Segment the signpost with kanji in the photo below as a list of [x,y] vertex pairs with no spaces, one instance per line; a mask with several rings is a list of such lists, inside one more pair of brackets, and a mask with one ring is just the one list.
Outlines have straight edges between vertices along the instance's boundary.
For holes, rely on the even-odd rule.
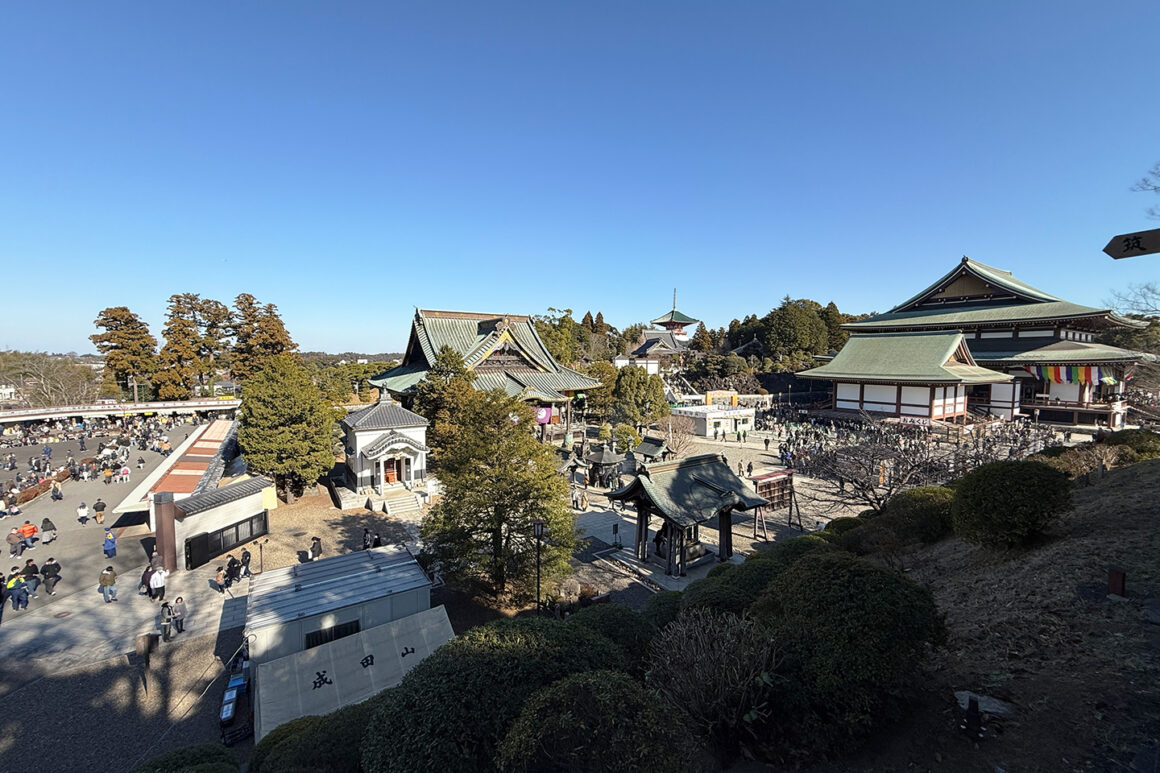
[[1160,228],[1147,231],[1117,235],[1110,240],[1103,250],[1108,255],[1114,259],[1120,259],[1145,255],[1156,253],[1160,253]]

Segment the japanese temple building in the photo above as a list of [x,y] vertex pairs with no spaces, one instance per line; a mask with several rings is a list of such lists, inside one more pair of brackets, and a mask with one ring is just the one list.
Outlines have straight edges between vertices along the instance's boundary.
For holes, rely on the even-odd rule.
[[371,384],[380,388],[406,403],[412,398],[418,385],[426,376],[441,348],[447,346],[456,352],[475,376],[473,386],[480,390],[501,389],[509,395],[539,406],[537,421],[542,424],[559,422],[563,409],[576,394],[600,386],[599,381],[559,364],[545,346],[530,316],[416,309],[404,358],[400,365],[370,380]]
[[[952,270],[925,289],[886,313],[842,325],[853,334],[832,362],[798,375],[834,381],[833,407],[842,410],[861,410],[893,416],[923,415],[912,411],[930,405],[930,418],[954,418],[970,411],[1010,419],[1021,415],[1059,423],[1122,426],[1127,410],[1122,391],[1144,354],[1096,342],[1097,335],[1111,329],[1146,326],[1107,309],[1088,307],[1062,300],[1015,278],[1011,273],[964,258]],[[931,378],[943,372],[941,380]]]
[[[651,324],[660,328],[672,334],[673,340],[681,345],[687,343],[689,336],[685,328],[690,325],[694,325],[700,321],[678,311],[676,307],[676,293],[674,289],[673,308],[668,312],[655,319],[651,320]],[[645,331],[646,337],[649,333],[654,331]]]
[[[709,454],[658,464],[641,465],[632,481],[622,488],[608,493],[608,499],[633,503],[638,514],[634,540],[634,557],[641,561],[656,561],[666,566],[666,574],[680,576],[685,574],[687,568],[702,559],[711,560],[712,550],[700,541],[700,528],[716,518],[718,534],[717,560],[726,561],[733,555],[732,530],[734,511],[748,511],[769,503],[734,474],[722,455]],[[661,523],[650,548],[649,527],[652,517],[660,517]]]

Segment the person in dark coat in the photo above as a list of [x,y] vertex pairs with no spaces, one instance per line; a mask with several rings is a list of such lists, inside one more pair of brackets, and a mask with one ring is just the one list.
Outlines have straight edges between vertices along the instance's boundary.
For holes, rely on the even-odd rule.
[[363,549],[366,550],[370,548],[373,540],[372,536],[368,528],[364,528],[364,533],[362,541],[363,543]]
[[54,557],[49,557],[47,561],[41,568],[41,574],[43,578],[44,587],[50,596],[56,595],[55,588],[60,578],[61,566]]
[[168,602],[162,602],[160,612],[160,623],[162,639],[165,642],[169,642],[172,638],[173,614]]
[[150,581],[155,570],[150,565],[145,568],[141,577],[138,594],[141,595],[141,589],[143,589],[145,594],[152,600],[153,594],[150,583]]
[[382,540],[379,534],[375,533],[371,546],[373,548],[382,547]]
[[46,545],[53,541],[57,538],[57,530],[55,524],[46,516],[42,521],[41,527],[42,537],[41,544]]
[[312,538],[310,550],[310,557],[312,561],[318,559],[322,554],[322,545],[319,537],[316,536]]
[[226,557],[228,559],[226,564],[224,586],[228,588],[238,581],[240,572],[241,565],[237,558],[231,554]]
[[246,547],[241,550],[240,567],[241,577],[252,577],[252,573],[250,567],[252,556]]

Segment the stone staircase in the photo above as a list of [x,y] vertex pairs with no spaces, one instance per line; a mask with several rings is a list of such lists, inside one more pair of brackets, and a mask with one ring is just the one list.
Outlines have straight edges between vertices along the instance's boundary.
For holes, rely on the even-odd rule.
[[406,519],[418,519],[421,514],[421,500],[418,494],[405,488],[389,489],[382,495],[372,493],[369,498],[373,510],[380,510],[388,515]]

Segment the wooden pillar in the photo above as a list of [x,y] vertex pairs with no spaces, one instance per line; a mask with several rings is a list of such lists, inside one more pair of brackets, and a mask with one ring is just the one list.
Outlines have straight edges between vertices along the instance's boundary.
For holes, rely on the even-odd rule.
[[723,510],[718,513],[719,529],[719,561],[723,562],[728,560],[733,555],[732,542],[732,528],[731,519],[732,507]]
[[649,517],[647,505],[639,500],[637,502],[638,512],[636,534],[636,543],[635,550],[636,558],[642,561],[647,561],[648,555],[648,523]]
[[681,528],[680,533],[679,573],[679,576],[686,576],[687,541],[686,536],[687,528]]
[[666,575],[673,576],[676,537],[673,532],[674,532],[673,524],[665,520],[663,528],[666,534]]
[[152,507],[154,511],[156,550],[162,559],[164,569],[169,572],[175,571],[177,567],[177,549],[175,535],[175,522],[177,510],[173,494],[169,492],[158,492],[153,495]]

